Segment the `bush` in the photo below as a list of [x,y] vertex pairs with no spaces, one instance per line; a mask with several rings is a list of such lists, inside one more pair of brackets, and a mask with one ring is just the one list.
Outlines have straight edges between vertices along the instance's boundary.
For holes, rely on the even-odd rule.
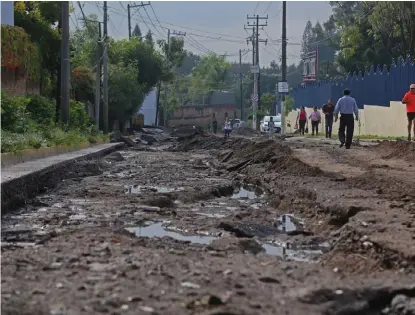
[[86,112],[83,104],[72,100],[70,102],[70,120],[69,125],[62,128],[54,124],[55,108],[55,102],[42,96],[34,95],[27,97],[9,97],[2,91],[1,115],[2,128],[1,139],[2,143],[1,152],[14,152],[32,148],[38,149],[42,147],[50,147],[62,145],[67,145],[71,146],[83,143],[96,143],[100,140],[105,138],[92,122]]
[[42,96],[36,95],[30,95],[29,98],[30,100],[26,108],[30,114],[32,119],[38,124],[42,125],[46,125],[48,126],[53,124],[55,119],[56,103],[55,101]]
[[31,125],[34,125],[30,121],[30,113],[25,109],[30,100],[25,97],[10,97],[2,91],[1,94],[1,128],[11,132],[22,133],[26,132]]
[[90,118],[85,110],[85,106],[81,103],[74,100],[70,100],[70,110],[69,127],[72,128],[76,128],[81,130],[86,131],[91,124],[91,122]]

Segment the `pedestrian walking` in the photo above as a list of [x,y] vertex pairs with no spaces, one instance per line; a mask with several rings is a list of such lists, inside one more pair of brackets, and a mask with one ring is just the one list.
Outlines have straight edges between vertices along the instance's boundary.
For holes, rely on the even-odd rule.
[[348,89],[344,89],[344,96],[338,100],[334,110],[335,121],[336,123],[338,119],[338,115],[340,112],[340,124],[338,134],[340,142],[341,142],[340,147],[346,145],[346,149],[350,149],[352,143],[354,130],[354,120],[353,114],[355,114],[356,121],[358,121],[359,113],[358,108],[356,102],[354,98],[350,96],[351,91]]
[[229,138],[230,136],[230,134],[232,130],[232,128],[230,120],[227,118],[226,118],[223,131],[224,131],[224,134],[225,138]]
[[275,124],[273,120],[273,116],[270,116],[270,119],[268,123],[268,128],[269,138],[271,138],[273,136],[275,128]]
[[330,98],[327,103],[328,104],[323,105],[322,110],[323,113],[325,117],[325,137],[327,138],[331,138],[332,134],[332,129],[334,117],[333,115],[334,111],[334,105],[331,100]]
[[404,104],[406,104],[407,117],[408,121],[408,141],[411,141],[411,128],[413,123],[413,130],[414,136],[413,140],[415,141],[415,84],[411,84],[410,86],[410,90],[404,95],[402,102]]
[[212,123],[213,133],[216,134],[217,132],[218,123],[216,119],[217,118],[214,118]]
[[306,126],[307,122],[307,115],[304,106],[301,106],[300,111],[297,116],[297,121],[296,126],[299,127],[300,133],[300,134],[304,136]]
[[318,125],[320,124],[321,120],[321,116],[318,110],[317,106],[314,105],[313,108],[313,112],[311,113],[309,118],[311,122],[312,128],[312,136],[316,135],[317,137],[318,135]]

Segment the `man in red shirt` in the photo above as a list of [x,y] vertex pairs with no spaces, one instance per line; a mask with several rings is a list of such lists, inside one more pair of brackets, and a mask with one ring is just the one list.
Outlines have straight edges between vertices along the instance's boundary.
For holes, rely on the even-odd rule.
[[410,87],[410,91],[406,93],[402,101],[403,104],[406,104],[407,115],[408,121],[408,141],[411,141],[411,131],[412,123],[414,123],[413,129],[414,133],[414,142],[415,140],[415,84],[411,84]]

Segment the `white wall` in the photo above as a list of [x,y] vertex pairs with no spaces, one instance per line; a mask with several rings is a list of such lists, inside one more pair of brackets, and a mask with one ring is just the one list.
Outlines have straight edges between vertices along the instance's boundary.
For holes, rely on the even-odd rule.
[[147,125],[154,125],[156,116],[157,98],[157,89],[153,89],[145,98],[141,107],[138,113],[144,115],[144,124]]
[[[359,109],[360,127],[360,133],[358,124],[355,125],[355,134],[367,135],[384,136],[396,137],[407,136],[407,123],[406,106],[400,102],[392,101],[389,107],[372,105],[364,105],[364,109]],[[291,127],[285,127],[288,133],[294,132],[294,128],[298,111],[291,111],[286,119],[286,123],[291,125]],[[333,124],[333,134],[337,134],[339,126],[339,122]],[[322,123],[319,127],[319,132],[324,132],[324,117]],[[307,115],[309,116],[313,109],[311,108],[306,108]]]

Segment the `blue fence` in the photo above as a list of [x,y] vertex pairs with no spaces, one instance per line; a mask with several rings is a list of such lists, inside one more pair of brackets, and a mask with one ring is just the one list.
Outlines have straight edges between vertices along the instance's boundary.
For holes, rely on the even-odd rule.
[[383,68],[379,67],[376,70],[373,66],[363,76],[362,72],[349,74],[345,80],[327,81],[321,81],[303,86],[299,86],[292,91],[291,94],[295,100],[295,108],[302,106],[311,107],[316,104],[320,109],[323,104],[325,104],[330,97],[335,105],[337,101],[343,94],[343,90],[347,88],[351,89],[351,94],[355,99],[360,109],[365,105],[389,106],[391,101],[400,101],[409,89],[410,84],[415,83],[415,65],[408,56],[406,60],[399,58],[396,63],[394,60],[389,71],[386,65]]

